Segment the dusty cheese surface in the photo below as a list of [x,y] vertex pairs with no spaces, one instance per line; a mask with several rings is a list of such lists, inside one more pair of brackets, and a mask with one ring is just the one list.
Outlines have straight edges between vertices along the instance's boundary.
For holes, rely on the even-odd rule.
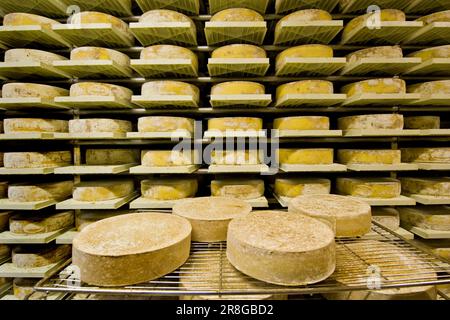
[[450,58],[450,45],[443,45],[445,46],[441,46],[428,48],[414,52],[408,55],[410,57],[415,57],[422,58],[423,62],[434,58]]
[[211,91],[211,95],[228,95],[249,94],[265,94],[265,89],[264,85],[255,82],[245,81],[228,81],[230,82],[225,82],[212,86]]
[[140,117],[137,124],[138,132],[169,132],[177,130],[186,130],[193,134],[194,130],[194,119],[180,117],[162,116],[151,116],[147,117]]
[[329,194],[331,189],[331,182],[329,179],[307,178],[275,178],[274,189],[275,193],[279,196],[283,196],[293,198],[301,195],[314,194]]
[[330,13],[326,11],[318,9],[307,9],[305,10],[300,10],[289,14],[280,19],[276,25],[275,30],[275,37],[277,37],[283,32],[282,27],[282,22],[297,23],[307,22],[314,21],[331,21],[332,17]]
[[343,130],[358,129],[364,130],[371,129],[395,129],[402,130],[404,125],[404,120],[403,115],[395,114],[368,114],[366,115],[348,116],[346,117],[338,118],[338,128]]
[[329,81],[319,80],[303,80],[301,81],[291,82],[278,86],[276,90],[276,99],[279,100],[287,95],[294,94],[333,94],[334,90],[333,83]]
[[410,117],[405,117],[404,120],[405,129],[440,129],[440,117],[438,116],[408,116]]
[[74,215],[72,211],[66,211],[53,214],[48,215],[48,214],[40,216],[32,216],[25,214],[21,214],[10,217],[9,228],[12,233],[19,234],[37,234],[50,232],[62,229],[73,225],[74,221]]
[[336,183],[337,190],[339,194],[367,198],[395,198],[400,196],[401,190],[401,186],[400,181],[396,179],[386,178],[337,178]]
[[79,201],[93,202],[100,201],[104,201],[116,199],[132,194],[134,190],[134,182],[130,179],[117,179],[115,180],[103,180],[80,182],[74,186],[73,195],[73,199]]
[[228,197],[232,197],[245,200],[254,199],[264,196],[265,185],[264,187],[264,180],[258,179],[228,179],[212,180],[211,183],[211,195],[214,196]]
[[132,163],[139,163],[139,150],[135,149],[87,149],[85,155],[85,160],[87,165],[116,165]]
[[423,99],[424,98],[431,98],[435,95],[441,94],[446,95],[450,94],[450,80],[442,80],[440,81],[434,81],[411,85],[407,87],[407,91],[411,93],[420,93]]
[[81,60],[79,61],[88,60],[111,60],[115,62],[121,66],[129,66],[130,62],[130,58],[125,54],[119,51],[111,49],[99,47],[80,47],[72,50],[70,54],[70,59],[76,61]]
[[189,22],[194,27],[195,27],[194,23],[190,18],[183,14],[172,10],[159,9],[157,10],[151,10],[146,12],[140,17],[139,22],[142,23],[156,23],[177,22]]
[[262,153],[258,150],[212,150],[210,155],[211,157],[211,164],[220,165],[253,165],[260,164],[262,160]]
[[423,178],[401,177],[402,186],[402,190],[410,194],[417,194],[435,196],[450,196],[450,178],[446,177],[436,178]]
[[406,225],[413,226],[426,229],[442,231],[450,231],[450,208],[447,206],[418,206],[414,207],[410,207],[398,208],[400,215],[401,223]]
[[383,78],[381,79],[376,79],[364,80],[359,82],[353,83],[346,85],[341,88],[341,92],[347,94],[349,97],[360,94],[370,94],[368,93],[377,94],[397,94],[406,93],[406,83],[404,80],[395,78]]
[[357,149],[339,149],[338,152],[338,162],[345,164],[397,164],[401,163],[401,151],[399,150],[379,149],[375,150]]
[[244,8],[229,8],[231,9],[226,9],[219,12],[215,14],[211,17],[211,22],[234,22],[241,21],[245,22],[260,21],[264,21],[264,17],[256,11],[250,9]]
[[274,119],[273,128],[279,130],[330,130],[330,120],[328,117],[320,116],[293,116],[289,117],[278,118]]
[[72,155],[70,151],[56,151],[52,152],[8,152],[4,154],[4,168],[42,168],[59,166],[70,165],[72,161]]
[[86,11],[77,13],[69,17],[68,24],[111,24],[115,27],[125,32],[129,32],[128,24],[118,18],[111,15],[99,12]]
[[388,207],[376,207],[372,208],[372,220],[377,222],[387,227],[392,230],[397,230],[400,226],[400,216],[398,210],[394,208]]
[[85,211],[77,212],[75,216],[75,227],[77,231],[81,231],[83,229],[87,226],[95,222],[108,218],[116,216],[120,214],[123,214],[125,212],[114,210],[103,210],[99,212],[91,211]]
[[89,133],[99,133],[103,132],[118,133],[124,133],[132,131],[132,124],[130,121],[113,119],[95,118],[89,119],[75,119],[69,121],[69,133],[75,133],[73,134],[82,133],[80,134]]
[[70,97],[97,96],[112,96],[118,99],[131,100],[133,93],[131,90],[125,87],[105,83],[87,82],[83,82],[81,83],[73,84],[70,89]]
[[58,87],[47,85],[38,84],[30,83],[8,83],[3,86],[1,92],[3,98],[39,98],[52,100],[54,98],[60,96],[69,96],[69,90]]
[[194,164],[194,152],[186,152],[174,150],[142,150],[141,155],[141,165],[149,167],[160,167],[183,166],[190,165]]
[[9,118],[4,120],[4,132],[8,134],[17,133],[22,133],[29,132],[27,133],[38,132],[68,132],[68,121],[64,120],[49,119],[33,118]]
[[405,148],[401,150],[401,155],[402,161],[406,162],[410,162],[439,163],[446,163],[450,162],[450,148]]
[[39,247],[35,246],[29,247],[23,246],[15,247],[12,252],[12,262],[16,267],[21,268],[36,268],[46,266],[51,264],[56,263],[70,256],[71,249],[71,245],[44,245],[43,247]]
[[238,59],[243,58],[241,59],[256,58],[267,58],[266,51],[262,48],[254,45],[246,44],[232,44],[228,45],[215,49],[212,53],[211,58],[217,58]]
[[386,59],[397,58],[403,58],[403,52],[401,46],[380,46],[376,47],[368,48],[356,51],[347,55],[347,62],[350,64],[355,63],[365,58],[382,58]]
[[307,165],[324,164],[333,164],[333,149],[328,149],[324,148],[320,149],[287,149],[283,148],[278,150],[278,157],[279,163],[284,164],[303,164]]
[[245,117],[225,117],[223,118],[214,118],[208,119],[208,130],[217,130],[223,132],[229,130],[233,130],[258,131],[263,129],[263,121],[261,118]]
[[33,49],[10,49],[5,52],[4,61],[9,63],[20,62],[41,62],[49,64],[52,64],[52,62],[57,61],[68,60],[63,56],[45,51]]
[[200,93],[199,88],[194,85],[179,81],[161,80],[159,81],[152,81],[144,83],[142,87],[142,96],[148,97],[152,97],[154,95],[186,95],[191,96],[198,103],[200,99]]
[[198,180],[190,178],[160,178],[158,179],[154,178],[152,179],[141,180],[141,191],[142,197],[152,200],[177,200],[192,197],[197,193],[198,187]]
[[58,21],[41,16],[33,14],[25,13],[8,13],[3,18],[3,26],[20,26],[33,25],[48,26],[57,24],[61,24]]
[[73,182],[74,181],[69,180],[65,181],[61,181],[44,183],[30,184],[26,184],[10,185],[8,188],[8,199],[15,202],[30,202],[41,201],[54,200],[58,201],[63,200],[69,197],[72,194]]
[[198,70],[198,56],[192,51],[186,48],[178,46],[172,45],[167,45],[161,44],[163,45],[155,45],[147,47],[142,50],[140,54],[140,59],[147,60],[173,59],[187,59],[191,61],[191,63],[195,70]]

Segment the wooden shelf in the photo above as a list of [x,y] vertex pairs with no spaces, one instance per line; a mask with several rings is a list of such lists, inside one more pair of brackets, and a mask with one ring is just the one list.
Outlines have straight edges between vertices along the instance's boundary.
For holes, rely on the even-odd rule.
[[71,166],[59,168],[55,169],[55,174],[65,174],[82,175],[105,174],[116,174],[128,172],[130,168],[136,165],[134,162],[129,164],[113,165],[85,165]]
[[263,164],[253,165],[248,164],[244,165],[210,165],[208,168],[208,173],[260,173],[269,172],[269,168],[267,165]]
[[51,232],[36,234],[15,234],[9,231],[5,231],[0,234],[0,243],[3,244],[46,244],[51,242],[55,240],[59,236],[69,230],[67,228]]
[[171,1],[163,0],[136,0],[136,2],[143,12],[145,12],[156,9],[166,9],[181,12],[192,15],[198,15],[200,10],[200,5],[199,1],[195,0],[169,0]]
[[263,21],[253,21],[249,22],[239,21],[226,21],[222,22],[216,21],[207,21],[204,30],[208,46],[214,46],[223,45],[231,43],[248,43],[258,45],[262,45],[267,31],[267,22]]
[[25,132],[21,133],[18,133],[0,134],[0,140],[45,140],[52,139],[53,137],[53,133],[49,133],[29,132]]
[[450,41],[450,22],[433,22],[426,25],[412,34],[404,40],[404,43],[411,44],[426,44],[430,46],[447,45]]
[[418,170],[418,166],[416,164],[406,163],[402,163],[398,164],[348,164],[346,165],[348,170],[353,171],[414,171]]
[[0,277],[13,278],[44,278],[48,276],[58,269],[66,260],[62,260],[62,261],[45,266],[41,267],[31,268],[20,268],[16,267],[13,263],[7,263],[0,266]]
[[422,135],[427,136],[446,136],[450,135],[450,129],[424,129],[426,130],[422,130]]
[[450,9],[450,4],[445,1],[423,0],[409,0],[409,6],[404,10],[407,12],[417,13],[421,13],[425,14],[426,13],[442,11]]
[[267,208],[270,206],[266,197],[263,196],[258,198],[252,199],[243,200],[252,206],[252,208]]
[[343,137],[381,137],[410,136],[422,136],[422,130],[417,129],[363,129],[352,129],[348,130],[343,130]]
[[411,68],[405,72],[407,75],[422,76],[446,76],[450,75],[450,58],[434,58],[422,62],[422,63]]
[[130,23],[130,30],[143,46],[148,46],[156,44],[170,44],[184,46],[197,46],[197,36],[195,28],[191,24],[190,22],[165,22],[163,23]]
[[420,97],[412,104],[416,105],[423,106],[449,106],[450,104],[450,94],[433,94],[432,96],[428,97]]
[[213,108],[249,108],[254,107],[258,108],[262,107],[266,107],[272,103],[272,99],[270,94],[238,94],[234,95],[210,95],[210,103]]
[[258,12],[263,14],[265,13],[269,3],[269,0],[225,0],[227,1],[221,0],[208,0],[209,3],[210,13],[213,14],[228,8],[247,8],[252,9]]
[[247,130],[228,130],[224,132],[217,130],[206,130],[204,133],[204,138],[206,139],[219,138],[265,138],[266,136],[266,132],[265,130],[261,130],[257,131],[253,130],[245,131]]
[[4,199],[0,199],[0,210],[38,210],[53,206],[57,203],[57,201],[51,200],[40,201],[34,202],[18,202],[10,201],[9,199],[5,198]]
[[48,27],[44,27],[39,25],[28,25],[26,26],[0,26],[0,41],[9,47],[16,48],[31,46],[37,46],[41,48],[69,48],[71,44]]
[[207,67],[208,67],[209,75],[212,77],[224,76],[226,77],[237,76],[241,77],[246,76],[254,76],[258,77],[260,76],[264,76],[268,70],[270,65],[270,58],[210,58],[209,57]]
[[114,96],[80,96],[78,97],[56,97],[54,102],[65,107],[75,109],[75,108],[82,109],[121,109],[134,108],[135,106],[128,100],[120,99]]
[[422,64],[421,58],[363,58],[353,63],[349,63],[341,70],[341,75],[350,75],[354,76],[359,75],[396,75],[406,73],[410,70]]
[[66,231],[67,232],[61,234],[55,239],[55,243],[58,244],[72,244],[74,238],[79,232],[74,229],[73,229]]
[[416,201],[415,200],[405,196],[398,196],[400,197],[392,198],[372,198],[356,197],[352,197],[360,200],[372,206],[412,206],[416,205]]
[[344,22],[340,20],[329,21],[282,21],[277,24],[277,28],[280,27],[279,32],[275,31],[275,36],[274,45],[291,45],[308,44],[312,43],[315,44],[319,43],[324,44],[329,44],[340,32],[344,27]]
[[409,93],[405,94],[381,94],[366,93],[362,94],[357,94],[350,97],[341,104],[346,107],[357,106],[371,106],[375,105],[384,106],[407,105],[420,99],[420,94]]
[[130,174],[189,174],[194,172],[198,170],[199,166],[197,165],[174,166],[149,167],[147,166],[140,165],[130,168],[130,171],[129,169]]
[[133,96],[131,102],[144,108],[165,108],[163,109],[172,108],[198,108],[198,104],[195,100],[193,96],[189,95],[154,95],[150,96]]
[[65,60],[61,61],[53,61],[53,67],[61,73],[77,78],[86,78],[90,79],[107,78],[131,78],[133,73],[132,70],[129,66],[123,66],[119,64],[112,60]]
[[150,78],[156,78],[161,77],[165,78],[174,77],[176,78],[181,77],[185,77],[189,78],[198,76],[197,70],[193,67],[191,59],[132,59],[131,62],[131,68],[133,69],[143,77]]
[[308,137],[341,137],[344,131],[340,130],[273,130],[272,133],[272,137],[275,138],[287,138]]
[[415,194],[404,194],[407,196],[415,200],[417,203],[425,205],[449,205],[450,203],[450,196],[434,196]]
[[192,133],[186,130],[180,130],[182,129],[168,132],[128,132],[126,135],[127,138],[134,139],[184,139],[188,139],[192,138]]
[[343,172],[347,171],[347,167],[346,166],[341,164],[334,163],[332,164],[324,164],[310,165],[304,164],[306,165],[296,164],[280,164],[280,169],[285,172]]
[[53,100],[45,99],[37,97],[36,98],[32,97],[33,98],[0,98],[0,108],[11,110],[20,109],[28,109],[32,110],[37,108],[40,109],[69,109],[62,105],[57,103]]
[[438,171],[441,170],[445,171],[450,170],[450,163],[416,163],[414,164],[418,165],[419,170],[434,170]]
[[2,167],[1,169],[0,167],[0,175],[40,175],[53,174],[55,169],[60,167],[35,168],[6,168]]
[[345,101],[347,97],[345,94],[286,94],[276,101],[276,108],[287,108],[306,107],[333,106],[341,103]]
[[127,196],[115,199],[103,201],[90,202],[86,201],[78,201],[73,199],[69,199],[59,203],[55,206],[57,210],[81,210],[85,209],[90,210],[102,210],[100,209],[111,210],[118,209],[132,200],[138,196],[137,192]]
[[26,79],[35,79],[48,78],[52,79],[59,78],[71,78],[71,75],[63,71],[59,70],[51,65],[43,62],[38,62],[29,61],[25,62],[0,62],[0,77],[17,80]]
[[346,65],[346,58],[285,58],[276,71],[276,76],[280,77],[289,76],[326,76],[331,75],[335,73],[341,69]]
[[94,132],[92,133],[54,133],[53,138],[57,140],[105,140],[122,139],[126,138],[126,134],[125,132],[121,133],[105,132]]
[[450,239],[450,231],[443,231],[427,229],[422,228],[418,227],[412,226],[402,223],[402,227],[407,230],[424,239]]

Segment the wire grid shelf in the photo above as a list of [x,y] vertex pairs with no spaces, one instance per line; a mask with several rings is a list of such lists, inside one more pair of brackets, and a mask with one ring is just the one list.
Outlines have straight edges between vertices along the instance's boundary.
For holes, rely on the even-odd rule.
[[[376,234],[370,240],[362,238],[336,239],[336,269],[333,275],[326,280],[316,284],[302,286],[288,287],[269,284],[249,277],[239,272],[230,265],[226,257],[226,243],[193,243],[191,249],[191,256],[184,265],[172,273],[159,279],[136,285],[110,288],[92,286],[77,282],[68,271],[71,261],[67,261],[60,272],[41,280],[35,287],[36,291],[120,295],[167,295],[171,296],[188,295],[230,295],[281,294],[309,294],[348,291],[368,290],[368,280],[367,269],[374,265],[380,269],[380,285],[377,289],[401,288],[434,285],[450,283],[450,265],[433,255],[418,249],[400,236],[378,224],[374,223],[371,230]],[[353,250],[358,247],[364,250]]]

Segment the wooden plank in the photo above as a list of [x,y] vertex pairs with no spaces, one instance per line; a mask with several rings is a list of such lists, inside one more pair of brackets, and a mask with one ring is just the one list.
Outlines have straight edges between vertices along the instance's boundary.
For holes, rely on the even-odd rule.
[[71,174],[75,175],[94,174],[117,174],[121,173],[128,172],[130,168],[136,165],[135,163],[128,163],[130,164],[112,165],[87,165],[71,166],[63,167],[55,169],[55,174]]
[[193,65],[191,59],[131,59],[131,68],[133,69],[143,77],[149,78],[168,77],[198,77],[198,71]]
[[450,163],[414,163],[419,166],[419,170],[443,170],[445,171],[450,170]]
[[412,194],[408,194],[404,194],[409,197],[414,199],[417,203],[425,205],[449,205],[450,203],[450,197],[448,196],[432,196],[428,195]]
[[304,164],[306,165],[296,164],[280,164],[280,169],[285,172],[343,172],[347,171],[347,169],[346,165],[334,163],[332,164],[322,164],[310,165]]
[[352,129],[343,131],[343,136],[348,137],[375,137],[380,136],[378,137],[389,136],[422,136],[422,130],[417,129]]
[[263,21],[206,21],[204,30],[208,46],[215,46],[233,43],[246,43],[258,45],[262,45],[267,31],[267,22]]
[[192,138],[192,133],[186,130],[179,129],[179,130],[172,131],[168,132],[128,132],[126,136],[127,138],[136,139],[171,139],[188,138]]
[[2,167],[4,168],[0,168],[0,175],[40,175],[53,174],[55,169],[59,167],[38,168],[6,168]]
[[51,264],[46,266],[33,268],[20,268],[16,267],[13,263],[7,263],[0,266],[0,277],[27,278],[43,278],[48,276],[58,269],[65,261],[64,259],[59,262]]
[[31,46],[36,46],[43,49],[66,48],[70,47],[70,43],[47,27],[36,25],[28,25],[24,26],[0,26],[0,42],[7,45],[8,47],[19,48]]
[[209,58],[207,66],[208,68],[209,74],[211,77],[222,76],[264,76],[267,72],[269,68],[270,64],[270,58],[237,58],[233,59],[227,58]]
[[130,168],[130,174],[189,174],[194,172],[198,170],[199,166],[199,165],[172,166],[152,167],[150,167],[141,165]]
[[136,0],[136,2],[139,6],[143,12],[145,12],[156,9],[165,9],[172,10],[192,15],[198,15],[200,10],[200,5],[199,1],[195,0],[140,0]]
[[450,239],[450,231],[443,231],[427,229],[422,228],[418,227],[412,226],[402,223],[402,228],[406,229],[407,231],[411,232],[420,237],[424,239]]
[[272,101],[271,94],[237,94],[235,95],[210,95],[210,103],[213,108],[225,108],[236,107],[240,108],[245,107],[243,108],[256,107],[267,107]]
[[70,230],[68,230],[68,231],[58,236],[55,241],[57,245],[58,244],[72,244],[73,240],[75,237],[79,232],[74,229]]
[[195,28],[193,28],[190,22],[159,22],[151,23],[145,22],[147,23],[130,23],[129,27],[132,33],[139,41],[142,45],[147,46],[163,43],[168,44],[184,46],[197,46],[197,36]]
[[425,106],[449,106],[450,104],[450,94],[433,94],[432,96],[428,97],[424,97],[420,98],[413,102],[414,105]]
[[402,163],[398,164],[348,164],[346,165],[348,170],[353,171],[414,171],[418,170],[418,166],[416,164],[408,163]]
[[87,78],[91,79],[104,78],[127,78],[132,77],[132,71],[131,67],[127,66],[122,66],[112,60],[64,60],[62,61],[54,61],[53,65],[56,69],[65,74],[67,74],[77,78]]
[[43,62],[33,61],[27,61],[23,62],[0,62],[0,76],[9,79],[13,79],[18,80],[22,79],[51,78],[71,78],[70,74],[53,67],[52,65]]
[[334,8],[339,4],[339,0],[284,0],[277,3],[276,8],[276,13],[278,14],[290,12],[303,9],[308,9],[315,8],[324,10],[330,12],[332,12]]
[[356,197],[352,197],[363,201],[372,206],[413,206],[417,203],[416,202],[415,200],[405,196],[398,196],[400,197],[390,198],[372,198]]
[[284,45],[315,44],[319,43],[322,44],[329,44],[340,32],[344,28],[344,24],[343,20],[337,20],[329,21],[326,20],[322,21],[279,21],[275,33],[274,45]]
[[43,109],[68,109],[68,108],[55,102],[54,100],[49,100],[37,97],[33,97],[31,98],[0,98],[0,108],[7,109],[34,109],[38,108]]
[[0,209],[3,210],[38,210],[52,206],[56,204],[57,202],[53,200],[40,201],[34,202],[13,202],[6,198],[2,199],[0,199]]
[[277,108],[281,108],[286,107],[286,108],[307,107],[333,106],[344,102],[347,98],[346,94],[288,94],[283,96],[277,100],[275,105]]
[[292,198],[288,197],[282,196],[277,195],[274,191],[273,194],[274,197],[279,203],[283,208],[288,208],[289,203]]
[[132,96],[132,103],[133,103],[144,108],[190,108],[188,109],[198,108],[198,104],[195,100],[193,96],[189,95],[154,95],[150,96]]
[[126,134],[125,132],[121,133],[105,132],[95,132],[93,133],[54,133],[53,137],[54,139],[69,140],[103,140],[118,139],[122,139],[126,138]]
[[431,46],[446,45],[450,42],[450,22],[433,22],[424,26],[412,34],[404,40],[404,43],[409,44],[426,44]]
[[0,140],[41,140],[52,139],[53,137],[53,133],[49,133],[31,132],[17,132],[19,133],[0,134]]
[[78,201],[73,199],[69,199],[59,203],[56,205],[56,209],[59,210],[71,209],[75,210],[79,209],[80,210],[86,209],[91,210],[109,209],[110,210],[117,209],[121,207],[129,202],[138,196],[137,192],[127,196],[111,200],[103,201],[92,202],[84,201]]
[[60,235],[64,233],[70,229],[67,228],[65,229],[61,229],[56,231],[38,234],[15,234],[9,231],[5,231],[0,234],[0,243],[3,244],[46,244],[51,242],[57,238]]
[[266,197],[262,196],[262,197],[251,199],[243,200],[252,206],[252,208],[268,208],[269,206],[268,201]]
[[275,138],[286,138],[307,137],[338,137],[342,136],[342,130],[279,130],[276,129],[272,130],[272,137]]
[[358,60],[353,63],[349,63],[341,70],[341,75],[396,75],[406,73],[413,68],[419,66],[422,62],[422,58],[363,58]]
[[56,97],[55,102],[63,106],[74,109],[128,109],[136,107],[128,100],[122,99],[112,96],[81,96],[77,97]]
[[410,75],[439,76],[446,76],[450,75],[450,58],[434,58],[425,61],[418,65],[407,70],[406,74]]
[[335,73],[341,69],[346,65],[346,58],[285,58],[280,65],[280,67],[277,67],[276,74],[278,76],[318,76],[331,75]]
[[422,130],[422,135],[429,136],[445,136],[450,135],[450,129],[424,129],[426,130]]
[[224,132],[223,131],[215,130],[206,130],[204,133],[204,138],[206,139],[217,138],[265,138],[266,136],[266,131],[264,130],[228,130]]
[[383,106],[402,105],[406,105],[416,101],[420,99],[420,94],[409,93],[403,94],[382,94],[365,93],[361,94],[357,94],[347,98],[342,104],[344,106],[369,106],[378,105]]
[[247,164],[245,165],[210,165],[208,168],[208,172],[211,173],[256,173],[269,172],[269,168],[267,165],[263,164],[253,165]]

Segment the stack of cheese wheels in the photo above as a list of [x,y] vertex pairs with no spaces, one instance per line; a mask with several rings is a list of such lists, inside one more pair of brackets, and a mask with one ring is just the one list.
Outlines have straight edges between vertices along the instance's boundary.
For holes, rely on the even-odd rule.
[[137,124],[138,132],[144,133],[147,132],[171,132],[179,130],[187,131],[192,134],[194,133],[194,128],[195,120],[193,119],[181,117],[163,116],[151,116],[147,117],[140,117]]
[[84,211],[76,213],[75,218],[75,228],[79,231],[80,231],[87,226],[95,222],[108,218],[120,215],[121,214],[130,213],[127,211],[123,211],[117,210],[111,211],[107,210],[105,211],[101,210],[103,211]]
[[83,82],[74,84],[70,88],[70,97],[77,97],[96,96],[94,97],[103,96],[111,96],[117,99],[125,100],[130,101],[133,93],[130,89],[120,86],[105,83],[89,82]]
[[163,10],[151,10],[146,12],[140,17],[139,22],[145,24],[145,23],[160,24],[168,23],[173,22],[186,22],[190,23],[190,28],[195,32],[196,28],[194,22],[187,16],[181,13],[175,11],[162,9]]
[[289,149],[283,148],[278,150],[278,159],[280,164],[294,164],[305,165],[328,164],[333,164],[333,149]]
[[124,133],[132,131],[132,124],[130,121],[113,119],[97,119],[77,119],[69,121],[69,132],[74,134],[97,133],[109,132],[110,133]]
[[439,163],[450,163],[450,148],[405,148],[401,150],[401,157],[402,161],[408,162]]
[[287,62],[287,59],[292,58],[333,58],[334,53],[332,48],[326,45],[316,44],[310,44],[306,45],[302,45],[286,49],[276,56],[276,63],[275,67],[277,72],[283,68]]
[[276,195],[291,198],[296,197],[301,195],[316,194],[329,194],[331,189],[331,181],[328,179],[306,178],[276,178],[274,185],[274,191]]
[[139,150],[135,149],[86,149],[85,160],[87,165],[116,165],[134,163],[139,163]]
[[388,207],[374,207],[372,210],[372,220],[377,222],[385,226],[391,230],[397,230],[400,226],[400,218],[398,210],[394,208]]
[[401,46],[378,46],[380,47],[375,47],[359,50],[349,54],[346,56],[348,64],[354,64],[366,58],[379,58],[388,59],[403,58],[403,52]]
[[178,150],[143,150],[141,153],[141,165],[148,167],[162,167],[183,166],[190,165],[194,164],[194,151]]
[[[343,31],[342,36],[343,39],[348,39],[351,33],[360,28],[370,26],[368,20],[372,19],[375,13],[368,13],[357,17],[353,19],[348,23],[346,25]],[[405,13],[399,10],[391,9],[383,9],[376,13],[382,22],[387,21],[406,21],[406,17]]]
[[266,58],[267,56],[266,51],[262,48],[253,45],[247,44],[232,44],[228,45],[215,49],[212,53],[211,58],[216,59],[251,59]]
[[47,100],[52,100],[56,97],[61,96],[69,96],[69,91],[65,89],[58,87],[46,85],[29,83],[8,83],[3,85],[1,93],[2,93],[2,98],[39,98]]
[[231,9],[226,9],[214,14],[209,21],[216,22],[236,22],[240,21],[245,22],[264,21],[264,17],[259,13],[253,10],[246,8],[229,8]]
[[321,80],[304,80],[300,81],[292,82],[278,86],[276,90],[276,97],[277,101],[282,99],[289,95],[304,94],[333,94],[334,90],[333,83],[329,81]]
[[198,72],[198,58],[196,54],[192,51],[186,48],[178,46],[172,45],[161,45],[156,45],[147,47],[142,50],[140,54],[140,60],[149,60],[151,61],[165,59],[163,60],[170,59],[168,60],[179,59],[185,59],[190,60],[190,63],[196,72]]
[[3,26],[20,26],[33,25],[48,26],[52,25],[61,24],[57,21],[41,16],[33,14],[25,13],[8,13],[3,18]]
[[401,151],[399,150],[379,149],[375,150],[355,149],[342,149],[338,151],[338,161],[343,164],[399,164],[401,161]]
[[450,10],[446,10],[446,11],[435,12],[435,13],[429,15],[423,16],[417,19],[416,21],[421,21],[425,23],[426,24],[430,24],[436,22],[450,22]]
[[6,134],[23,133],[39,133],[64,132],[68,132],[68,121],[64,120],[47,119],[33,118],[9,118],[4,120],[4,131]]
[[31,184],[31,183],[12,185],[9,186],[8,191],[8,200],[15,202],[33,202],[54,200],[55,201],[60,201],[65,199],[69,197],[72,193],[73,181],[70,180],[66,181],[62,181],[42,183]]
[[182,178],[178,179],[172,178],[160,178],[158,179],[149,179],[141,181],[141,191],[142,197],[147,199],[154,200],[177,200],[195,196],[197,192],[198,188],[198,183],[196,179],[190,178]]
[[264,85],[255,82],[245,81],[230,81],[226,82],[220,83],[211,87],[211,95],[237,95],[258,94],[265,94],[265,89]]
[[421,178],[403,177],[400,179],[402,184],[402,189],[405,193],[410,194],[417,194],[435,196],[443,196],[447,197],[450,196],[450,177],[434,178]]
[[8,197],[7,196],[8,183],[4,181],[0,181],[0,199]]
[[440,117],[438,116],[410,116],[404,118],[404,123],[405,129],[440,129]]
[[232,197],[244,200],[256,199],[264,196],[265,187],[264,186],[264,180],[258,179],[222,179],[218,180],[211,180],[211,195],[218,197]]
[[408,207],[398,208],[400,214],[401,224],[410,227],[417,227],[425,229],[433,230],[446,231],[450,231],[450,208],[447,206],[417,206],[415,207]]
[[395,129],[399,130],[403,129],[404,125],[403,115],[395,114],[369,114],[365,115],[350,116],[344,117],[338,119],[338,128],[342,130],[347,130],[356,129],[360,130],[381,129]]
[[339,194],[365,198],[395,198],[400,196],[401,192],[401,185],[399,180],[390,178],[337,178],[336,183],[336,187]]
[[136,284],[156,279],[173,271],[185,263],[189,256],[191,239],[191,226],[188,220],[181,217],[165,213],[137,213],[108,218],[94,223],[82,230],[73,240],[73,264],[80,268],[82,281],[93,285],[104,286],[120,286]]
[[275,118],[273,124],[273,129],[280,130],[330,130],[330,121],[328,117],[322,116],[290,116],[292,117]]
[[177,95],[185,96],[189,96],[193,99],[195,103],[199,103],[200,99],[200,93],[199,88],[191,84],[179,81],[161,80],[157,81],[153,81],[144,83],[142,87],[142,97],[151,97],[156,95],[160,95],[179,96]]
[[241,272],[256,279],[270,283],[289,286],[304,285],[319,282],[329,277],[334,271],[336,263],[334,233],[328,225],[319,220],[303,215],[277,211],[255,211],[243,217],[233,219],[229,225],[227,240],[227,257],[230,263]]
[[225,132],[229,130],[230,131],[259,131],[263,129],[263,121],[261,118],[245,117],[226,117],[224,118],[213,118],[208,120],[208,130],[215,131]]
[[284,22],[295,23],[299,23],[313,21],[332,21],[332,15],[326,11],[317,9],[307,9],[305,10],[301,10],[297,11],[285,16],[281,19],[280,19],[275,28],[275,38],[278,38],[282,33],[282,23]]
[[303,195],[290,200],[288,209],[290,213],[298,213],[310,216],[322,220],[332,227],[335,231],[336,237],[357,237],[362,236],[370,231],[371,227],[371,208],[367,203],[350,197],[335,195]]
[[10,232],[17,234],[38,234],[51,232],[66,228],[72,226],[74,222],[74,216],[72,211],[66,211],[57,213],[45,214],[37,216],[32,216],[24,214],[15,215],[10,217],[9,222],[9,228]]
[[217,165],[256,165],[261,163],[262,155],[260,151],[255,149],[250,150],[212,150],[210,156],[210,164]]
[[406,84],[404,80],[395,78],[382,78],[380,79],[375,79],[365,80],[343,86],[341,89],[341,92],[347,94],[349,97],[357,95],[368,94],[401,94],[406,93]]
[[70,54],[70,60],[76,61],[91,60],[108,60],[112,61],[119,66],[124,68],[129,67],[130,63],[130,58],[125,54],[116,50],[106,48],[98,47],[80,47],[72,50]]
[[[382,275],[379,279],[381,286],[393,283],[409,282],[414,280],[421,281],[426,278],[429,282],[437,279],[437,275],[431,266],[427,268],[426,263],[419,255],[392,244],[379,241],[368,240],[366,241],[344,244],[337,247],[338,254],[341,258],[342,264],[338,263],[336,267],[336,281],[344,285],[354,285],[354,279],[356,273],[358,276],[358,281],[367,282],[367,266],[374,265],[378,267]],[[421,286],[417,287],[403,287],[390,289],[342,292],[336,293],[329,293],[325,295],[327,299],[349,300],[435,300],[437,295],[435,286]],[[381,261],[379,252],[389,254],[389,261]],[[348,264],[351,261],[352,266],[350,271]],[[417,267],[420,266],[420,275],[418,272]],[[359,258],[355,260],[355,255]]]
[[52,152],[10,152],[4,153],[4,168],[45,168],[62,166],[66,166],[71,164],[72,160],[72,155],[70,151],[56,151]]
[[414,52],[407,56],[412,57],[417,57],[422,59],[422,61],[427,61],[436,58],[450,58],[450,45],[445,45],[443,46],[433,47]]
[[247,215],[252,211],[252,206],[240,199],[223,197],[199,197],[201,198],[187,199],[178,202],[173,208],[173,214],[181,216],[189,220],[192,226],[192,241],[209,242],[226,241],[227,237],[228,225],[233,219]]
[[12,251],[12,262],[16,267],[21,268],[36,268],[46,266],[61,261],[61,260],[70,256],[71,249],[71,245],[50,245],[44,246],[38,245],[40,246],[23,246],[15,247]]
[[422,98],[433,98],[434,95],[449,95],[450,93],[450,80],[442,80],[440,81],[434,81],[417,84],[408,86],[407,90],[411,93],[420,93]]
[[9,228],[9,219],[11,215],[12,212],[8,211],[3,211],[1,212],[0,213],[0,231],[4,231]]
[[94,202],[111,200],[121,198],[129,195],[134,192],[134,181],[130,179],[119,179],[115,180],[101,180],[81,182],[74,186],[73,195],[73,199],[79,201]]
[[30,62],[41,62],[50,65],[55,61],[67,60],[67,58],[63,56],[49,52],[40,50],[32,49],[10,49],[5,52],[4,61],[7,63]]

